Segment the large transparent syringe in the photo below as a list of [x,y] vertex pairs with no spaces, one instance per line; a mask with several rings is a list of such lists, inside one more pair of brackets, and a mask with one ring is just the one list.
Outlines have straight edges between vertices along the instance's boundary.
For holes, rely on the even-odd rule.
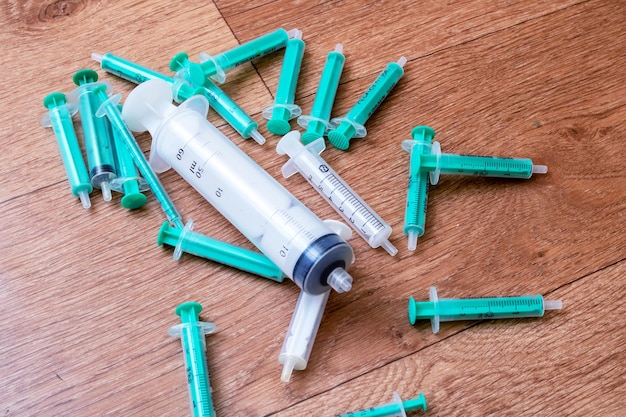
[[123,116],[130,129],[136,131],[149,130],[153,138],[150,157],[150,162],[156,172],[162,172],[172,167],[302,289],[311,294],[320,294],[332,288],[339,292],[349,291],[353,279],[346,271],[354,261],[354,254],[350,245],[293,196],[280,184],[207,120],[208,102],[204,96],[194,96],[177,107],[172,104],[172,90],[167,82],[160,80],[150,80],[136,87],[127,98],[123,110]]
[[290,159],[282,168],[283,175],[287,178],[298,172],[313,186],[362,238],[373,248],[383,247],[393,257],[398,251],[389,240],[392,229],[371,207],[364,202],[361,198],[326,162],[319,154],[325,149],[324,137],[320,138],[305,146],[300,141],[300,132],[292,131],[283,137],[276,146],[277,153],[290,155]]

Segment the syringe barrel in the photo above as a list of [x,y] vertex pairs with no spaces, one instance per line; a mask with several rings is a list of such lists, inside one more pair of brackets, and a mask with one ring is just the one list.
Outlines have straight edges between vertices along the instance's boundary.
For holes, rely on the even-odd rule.
[[107,72],[132,82],[136,84],[140,84],[151,79],[160,79],[170,83],[174,82],[172,78],[162,74],[110,53],[105,53],[101,58],[100,64],[102,69]]
[[201,64],[206,77],[210,77],[214,75],[218,72],[214,65],[218,64],[225,73],[237,66],[269,54],[281,48],[285,47],[289,38],[287,31],[281,27],[278,30],[271,32],[240,45],[232,49],[214,56],[215,64],[210,60],[206,61]]
[[428,172],[420,169],[420,163],[421,155],[430,152],[431,144],[435,134],[433,130],[425,126],[417,126],[412,131],[413,141],[407,141],[403,142],[403,148],[407,149],[410,153],[410,166],[406,208],[405,207],[404,233],[408,235],[410,231],[420,236],[424,235],[426,216],[426,212],[428,197],[428,189],[429,185]]
[[288,41],[285,50],[281,72],[274,101],[275,104],[294,104],[295,94],[305,48],[305,44],[303,40],[295,38]]
[[[78,197],[80,192],[85,192],[89,194],[93,188],[91,184],[87,170],[80,148],[73,124],[72,117],[68,104],[65,104],[65,96],[61,93],[54,93],[56,94],[47,96],[44,102],[49,109],[48,114],[41,120],[45,127],[52,127],[54,132],[65,169],[71,189],[73,195]],[[47,101],[55,101],[58,103],[47,103]]]
[[202,309],[200,304],[193,302],[188,302],[180,305],[176,308],[176,312],[181,318],[182,323],[172,327],[167,331],[170,336],[180,337],[183,350],[191,409],[193,417],[215,417],[215,412],[211,396],[212,391],[209,379],[209,371],[206,359],[206,333],[214,333],[215,327],[212,323],[200,322],[197,316]]
[[451,174],[481,176],[493,177],[510,178],[527,179],[531,177],[533,172],[533,164],[531,160],[526,158],[509,158],[485,156],[459,155],[448,154],[444,153],[440,155],[438,162],[438,168],[442,174]]
[[492,319],[520,318],[541,317],[544,313],[544,301],[542,295],[533,295],[529,296],[509,297],[479,298],[453,299],[439,299],[435,305],[435,311],[439,316],[439,320],[443,322],[448,321],[469,320]]
[[[202,96],[195,96],[177,108],[171,104],[171,90],[157,80],[139,86],[129,96],[124,107],[125,119],[135,130],[148,129],[154,137],[150,158],[156,157],[160,161],[160,170],[164,170],[171,166],[289,277],[304,290],[317,295],[329,289],[328,279],[335,269],[348,268],[353,260],[353,252],[350,246],[238,147],[206,120],[207,100]],[[152,110],[159,114],[147,114]]]
[[299,133],[293,132],[281,139],[277,148],[283,153],[282,147],[289,148],[290,159],[283,169],[283,174],[286,178],[291,174],[290,170],[294,167],[311,185],[371,247],[377,248],[386,243],[392,231],[391,227],[358,195],[318,153],[324,149],[324,139],[320,138],[305,147],[299,142]]
[[346,118],[362,125],[367,121],[384,100],[403,75],[404,71],[402,66],[395,62],[390,62],[355,104],[347,114]]
[[114,156],[114,147],[113,140],[109,123],[105,118],[98,118],[95,114],[101,103],[100,99],[96,96],[93,92],[97,84],[85,84],[78,87],[76,91],[86,153],[92,185],[97,188],[101,188],[101,184],[105,182],[107,183],[116,177],[116,170]]
[[120,139],[126,147],[143,177],[149,185],[154,196],[158,200],[170,223],[182,229],[184,226],[181,216],[166,192],[163,186],[149,164],[131,132],[126,125],[117,107],[117,103],[107,97],[106,91],[101,87],[96,90],[96,93],[100,98],[103,104],[99,110],[104,114],[97,113],[99,117],[106,115],[111,124],[113,129],[116,129]]
[[280,269],[275,265],[264,255],[260,253],[233,245],[190,230],[180,229],[172,226],[166,221],[159,231],[157,245],[180,246],[183,252],[208,259],[279,282],[283,281],[284,275]]
[[221,116],[244,138],[249,138],[252,131],[258,129],[258,124],[222,90],[210,80],[207,79],[203,85],[204,92],[212,108]]
[[311,352],[321,321],[330,292],[330,290],[320,294],[314,295],[301,291],[279,356],[279,361],[284,367],[283,374],[281,379],[285,382],[289,382],[290,376],[292,370],[302,370],[306,368]]
[[327,55],[327,59],[323,69],[315,96],[311,111],[311,116],[325,120],[329,120],[345,61],[345,56],[341,53],[336,51],[332,51]]
[[[258,124],[246,113],[222,90],[210,80],[203,80],[203,86],[199,89],[183,82],[176,83],[177,88],[174,92],[176,101],[183,101],[198,93],[204,94],[209,101],[212,108],[223,118],[241,135],[245,138],[249,138],[252,131],[258,128]],[[107,53],[102,56],[101,65],[102,69],[134,83],[139,84],[152,79],[159,79],[168,83],[173,86],[175,83],[175,79],[162,74],[110,53]]]

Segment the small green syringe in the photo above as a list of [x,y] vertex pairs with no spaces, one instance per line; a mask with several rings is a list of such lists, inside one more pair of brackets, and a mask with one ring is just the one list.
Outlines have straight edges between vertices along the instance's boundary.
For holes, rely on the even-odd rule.
[[117,94],[110,97],[107,95],[106,86],[102,85],[95,88],[93,92],[100,100],[101,104],[96,113],[96,117],[107,117],[111,124],[112,128],[117,130],[116,134],[119,134],[119,140],[127,149],[133,159],[135,164],[152,191],[153,194],[160,204],[169,222],[173,225],[181,229],[184,227],[182,217],[174,205],[157,176],[153,170],[134,137],[126,125],[119,110],[117,105],[121,98],[121,94]]
[[290,38],[286,45],[281,71],[273,104],[263,109],[262,116],[269,121],[266,124],[267,130],[276,135],[286,135],[291,129],[289,121],[290,120],[301,115],[301,108],[294,103],[297,84],[305,48],[305,43],[302,39],[302,31],[295,29],[290,32]]
[[402,57],[396,62],[390,62],[358,100],[345,116],[331,119],[332,130],[328,131],[328,138],[331,144],[337,148],[343,150],[348,150],[349,143],[352,138],[361,138],[366,136],[367,131],[364,125],[392,90],[404,74],[403,68],[407,61],[406,57]]
[[477,298],[455,299],[438,299],[436,287],[430,287],[429,302],[417,302],[411,297],[408,304],[409,321],[413,325],[419,320],[430,319],[433,333],[438,333],[440,322],[468,320],[496,319],[543,317],[545,310],[557,310],[562,309],[562,300],[544,300],[541,295],[518,296],[512,297]]
[[406,401],[402,401],[398,394],[394,391],[393,396],[393,402],[389,404],[383,405],[345,414],[337,415],[333,417],[407,417],[406,412],[420,409],[423,411],[427,411],[427,404],[424,396],[421,392],[418,397]]
[[199,321],[199,317],[202,307],[198,302],[186,302],[176,307],[175,312],[180,316],[182,323],[168,328],[168,336],[180,338],[182,345],[189,389],[192,417],[216,417],[211,397],[211,389],[209,381],[209,373],[206,361],[206,346],[205,335],[214,333],[216,328],[213,323]]
[[480,176],[521,179],[528,179],[534,174],[547,174],[547,165],[535,165],[529,158],[514,158],[447,154],[441,153],[441,148],[439,142],[432,142],[436,132],[428,126],[416,126],[411,130],[412,140],[406,140],[402,142],[402,149],[410,153],[410,167],[405,216],[404,232],[408,237],[408,250],[415,250],[418,237],[424,235],[429,182],[434,185],[438,183],[440,174],[450,174]]
[[77,106],[66,102],[66,96],[60,92],[56,92],[46,96],[43,101],[44,106],[49,110],[40,121],[43,127],[52,127],[54,132],[72,192],[74,196],[79,197],[83,207],[87,209],[91,207],[89,196],[93,188],[88,175],[87,168],[83,159],[77,137],[73,126],[72,117],[78,110]]
[[[213,56],[206,53],[200,53],[199,57],[201,68],[205,76],[220,84],[225,82],[227,72],[236,67],[245,63],[266,55],[284,47],[289,39],[289,33],[284,29],[280,28],[275,31],[266,34],[229,50]],[[179,60],[182,55],[179,54],[172,58],[171,64]],[[174,72],[179,69],[171,67]]]

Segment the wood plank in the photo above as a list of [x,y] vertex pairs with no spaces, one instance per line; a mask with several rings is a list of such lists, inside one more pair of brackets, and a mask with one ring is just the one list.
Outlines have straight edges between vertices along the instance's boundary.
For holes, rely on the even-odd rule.
[[[393,6],[380,17],[382,30],[368,47],[351,34],[370,33],[371,19],[353,3],[328,3],[306,23],[307,2],[269,13],[270,2],[236,15],[222,3],[197,6],[165,3],[89,3],[53,18],[38,17],[43,3],[9,3],[0,40],[6,46],[5,85],[23,68],[23,81],[34,88],[0,92],[2,164],[0,175],[0,308],[5,336],[0,344],[3,413],[10,416],[84,415],[188,415],[189,409],[180,342],[166,336],[166,329],[179,321],[172,311],[181,301],[196,300],[205,306],[202,317],[217,324],[218,332],[207,339],[207,355],[217,415],[239,416],[335,414],[387,402],[394,388],[407,398],[423,389],[435,414],[614,414],[624,409],[622,308],[624,260],[626,255],[624,169],[626,39],[622,29],[625,6],[616,2],[592,1],[583,4],[518,2],[481,11],[476,2],[460,3],[452,10],[433,2],[423,4],[420,31],[403,32],[416,13]],[[340,17],[346,18],[345,34],[362,58],[350,55],[337,103],[338,112],[347,110],[388,59],[394,59],[403,43],[427,45],[409,57],[404,78],[368,124],[368,137],[354,143],[348,153],[329,148],[322,155],[393,228],[392,241],[401,251],[394,259],[357,238],[350,240],[358,260],[350,271],[356,281],[350,293],[331,296],[307,370],[295,372],[291,384],[280,383],[277,359],[299,290],[290,282],[278,284],[186,255],[177,263],[171,259],[172,249],[155,247],[156,234],[165,217],[151,194],[145,208],[131,213],[94,195],[92,209],[86,212],[69,194],[51,133],[35,124],[43,110],[39,100],[56,85],[69,86],[74,70],[87,65],[90,51],[111,51],[165,73],[170,55],[179,51],[221,50],[278,27],[296,25],[311,35],[299,95],[304,108],[310,105],[322,60],[338,36],[324,29]],[[548,175],[524,182],[447,176],[431,189],[426,232],[415,253],[408,252],[402,230],[409,156],[398,146],[416,124],[430,124],[447,152],[529,157],[550,167]],[[410,327],[405,313],[408,296],[424,299],[429,285],[436,285],[442,297],[458,297],[544,293],[565,300],[566,309],[540,320],[446,324],[439,335],[431,335],[428,323]],[[160,178],[185,219],[195,219],[197,230],[251,249],[252,245],[173,171]],[[255,117],[271,99],[280,55],[274,55],[238,69],[224,89]],[[243,141],[221,124],[228,136],[322,218],[338,217],[301,177],[283,179],[279,170],[287,159],[275,155],[276,136],[263,146]],[[115,89],[126,94],[133,86],[108,75]],[[27,59],[39,50],[47,73]],[[24,103],[25,113],[7,112],[13,101]],[[138,140],[146,150],[151,139],[144,133]],[[400,43],[390,35],[397,33],[407,38]],[[370,6],[382,14],[382,3]]]
[[[0,35],[0,42],[7,46],[4,55],[4,71],[9,74],[19,75],[21,80],[28,80],[28,88],[21,87],[21,83],[7,79],[7,84],[14,87],[0,90],[0,131],[3,145],[2,166],[6,168],[0,173],[0,202],[43,188],[55,183],[66,181],[65,173],[59,161],[57,146],[51,129],[43,129],[38,121],[46,111],[42,104],[43,97],[54,91],[70,92],[74,87],[72,75],[81,68],[99,69],[100,79],[111,83],[114,92],[120,92],[125,97],[134,85],[111,75],[105,74],[90,57],[92,52],[111,52],[162,73],[172,74],[168,67],[170,58],[179,51],[187,51],[193,59],[203,50],[237,45],[235,39],[212,3],[192,7],[182,4],[161,3],[148,7],[143,3],[119,3],[102,7],[97,3],[67,5],[65,11],[57,10],[43,2],[14,3],[9,9],[10,14],[0,17],[0,22],[5,28]],[[250,66],[237,72],[236,80],[241,89],[228,88],[228,93],[246,112],[260,112],[253,103],[258,100],[271,101],[270,95]],[[227,126],[223,130],[234,139],[241,140],[234,130]],[[224,122],[211,111],[211,120],[223,128]],[[77,115],[74,123],[80,138],[81,132],[79,119]],[[141,146],[150,147],[147,139]]]
[[[564,310],[557,312],[549,312],[541,319],[489,321],[477,324],[451,337],[442,336],[433,344],[401,359],[392,361],[364,375],[272,415],[278,416],[335,415],[391,402],[391,391],[398,391],[405,400],[424,392],[428,405],[427,413],[415,412],[411,415],[440,415],[455,416],[478,415],[621,415],[626,406],[623,363],[626,359],[623,349],[626,338],[620,324],[626,308],[621,301],[626,294],[626,285],[622,278],[626,270],[625,262],[620,262],[549,293],[549,298],[563,300]],[[409,339],[429,337],[429,329],[422,327],[411,332]]]

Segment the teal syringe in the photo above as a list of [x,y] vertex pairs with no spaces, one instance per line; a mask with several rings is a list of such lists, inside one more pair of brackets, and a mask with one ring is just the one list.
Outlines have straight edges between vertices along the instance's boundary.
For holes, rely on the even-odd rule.
[[415,250],[416,248],[418,237],[423,235],[425,230],[426,211],[428,198],[428,171],[420,171],[420,160],[419,155],[430,151],[432,140],[435,134],[434,130],[426,126],[418,126],[412,129],[411,134],[414,139],[410,154],[410,162],[409,179],[407,193],[407,200],[405,208],[405,215],[403,232],[408,236],[408,250]]
[[[548,170],[547,166],[533,164],[532,160],[527,158],[518,158],[483,156],[466,155],[442,153],[440,143],[434,140],[430,149],[422,148],[419,158],[419,170],[428,172],[431,184],[436,185],[441,174],[463,175],[523,179],[528,179],[534,174],[545,174]],[[409,153],[413,152],[414,140],[402,141],[402,148]]]
[[94,187],[101,190],[104,201],[110,201],[112,197],[110,184],[117,176],[114,155],[114,145],[108,120],[96,117],[95,113],[101,103],[94,93],[94,89],[98,86],[109,88],[107,83],[97,83],[98,75],[94,70],[84,69],[74,73],[73,80],[78,87],[70,93],[70,100],[78,104],[81,123],[91,182]]
[[545,310],[558,310],[562,308],[562,300],[544,300],[541,295],[520,296],[512,297],[478,298],[454,299],[438,299],[436,287],[430,287],[429,302],[416,302],[411,296],[408,306],[409,321],[413,325],[419,320],[430,319],[433,333],[438,333],[440,322],[468,320],[522,318],[543,317]]
[[410,131],[414,139],[402,141],[402,149],[410,153],[410,168],[405,219],[404,232],[408,237],[408,246],[409,250],[415,250],[418,237],[424,234],[429,181],[432,185],[438,184],[440,174],[447,174],[481,176],[520,179],[528,179],[534,174],[547,174],[547,165],[534,165],[531,159],[449,154],[441,153],[441,148],[439,142],[432,142],[436,132],[428,126],[417,126]]
[[288,40],[285,50],[284,57],[276,93],[273,104],[265,108],[262,112],[262,116],[268,120],[266,126],[269,131],[276,135],[284,135],[291,130],[289,120],[299,116],[301,113],[301,108],[294,103],[297,84],[305,48],[305,44],[302,38],[302,32],[296,29],[293,32],[292,38]]
[[319,138],[323,137],[330,127],[330,117],[337,90],[345,61],[342,44],[337,44],[334,51],[328,53],[326,62],[324,66],[316,92],[310,115],[302,115],[298,117],[297,123],[307,131],[302,134],[301,140],[304,145],[308,144]]
[[120,140],[127,148],[137,167],[161,206],[171,224],[182,229],[184,226],[181,216],[145,157],[134,137],[124,122],[117,106],[121,98],[121,94],[114,95],[109,98],[106,91],[106,86],[102,85],[95,88],[94,93],[101,101],[100,107],[96,112],[96,116],[101,117],[106,116],[115,130],[116,128]]
[[54,132],[73,195],[79,198],[84,208],[86,209],[91,207],[89,195],[93,188],[90,181],[86,166],[84,162],[76,134],[73,126],[72,117],[77,111],[77,105],[66,103],[66,98],[63,93],[58,92],[50,94],[44,98],[43,103],[48,110],[41,120],[42,127],[52,127]]
[[[145,205],[147,198],[141,191],[146,191],[149,187],[145,180],[138,175],[133,158],[129,154],[117,129],[112,129],[114,144],[116,166],[118,170],[118,177],[111,181],[111,188],[117,192],[125,194],[120,200],[122,206],[127,209],[132,210],[137,209]],[[118,105],[118,111],[122,107]]]
[[172,85],[174,98],[177,102],[181,102],[196,94],[203,94],[209,101],[211,107],[245,139],[251,138],[262,145],[266,140],[258,131],[258,124],[221,89],[209,80],[205,80],[198,64],[190,63],[186,66],[182,65],[181,69],[186,68],[185,79],[178,77],[169,77],[125,59],[110,53],[101,54],[93,53],[91,58],[101,64],[101,69],[137,84],[154,79],[160,79]]
[[204,75],[211,78],[214,82],[223,83],[226,79],[226,73],[237,66],[274,52],[285,46],[289,38],[289,34],[285,29],[279,28],[279,29],[240,45],[232,49],[213,56],[206,53],[200,53],[199,58]]
[[406,401],[402,401],[398,394],[394,391],[393,396],[393,402],[389,404],[383,405],[345,414],[337,415],[333,417],[405,417],[407,416],[406,412],[420,409],[423,411],[427,411],[427,404],[423,393],[420,393],[418,397]]
[[389,63],[347,114],[343,117],[331,119],[331,123],[334,129],[327,133],[329,140],[336,148],[347,151],[351,138],[363,138],[367,133],[366,128],[363,126],[384,100],[398,82],[404,73],[403,67],[407,61],[406,57],[401,57],[398,61]]
[[182,323],[168,328],[168,336],[180,338],[183,350],[185,367],[187,372],[187,377],[192,414],[195,417],[216,417],[211,397],[211,389],[209,379],[209,373],[206,360],[206,344],[205,335],[214,333],[216,328],[213,323],[199,321],[199,317],[202,307],[198,302],[187,302],[176,307],[175,312],[181,319]]
[[285,274],[271,260],[261,253],[239,247],[193,231],[193,221],[189,220],[182,230],[172,226],[166,221],[159,230],[157,241],[158,245],[169,245],[175,248],[173,256],[175,260],[179,260],[183,252],[208,259],[279,282],[284,280]]

